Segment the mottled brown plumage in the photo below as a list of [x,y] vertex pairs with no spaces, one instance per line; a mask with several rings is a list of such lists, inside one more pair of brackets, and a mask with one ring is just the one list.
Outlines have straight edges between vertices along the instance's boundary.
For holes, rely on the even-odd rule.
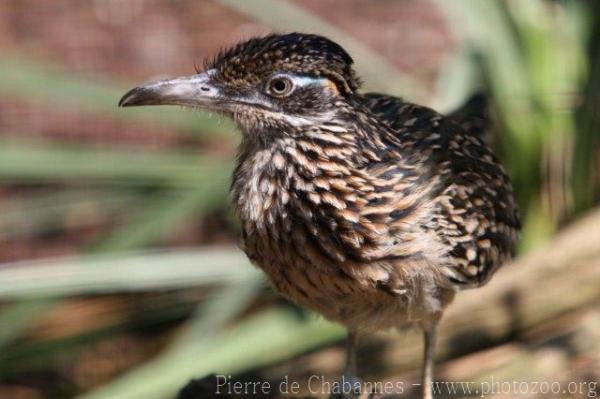
[[[252,261],[264,271],[277,291],[292,301],[347,326],[353,332],[416,325],[427,331],[427,357],[432,355],[434,326],[458,289],[483,285],[500,265],[513,255],[520,223],[507,174],[481,137],[488,124],[482,97],[478,97],[448,118],[430,109],[386,95],[358,93],[359,82],[352,68],[352,58],[338,45],[320,36],[293,33],[252,39],[220,54],[206,66],[206,71],[194,77],[160,82],[134,89],[121,100],[122,106],[164,103],[200,106],[231,115],[243,133],[231,190],[233,203],[242,225],[242,247]],[[426,358],[425,377],[431,378],[431,366]]]

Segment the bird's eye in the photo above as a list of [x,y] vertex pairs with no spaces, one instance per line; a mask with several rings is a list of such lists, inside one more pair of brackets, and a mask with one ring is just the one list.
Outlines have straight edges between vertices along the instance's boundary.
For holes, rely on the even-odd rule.
[[289,78],[285,77],[275,77],[269,81],[267,86],[267,90],[269,94],[277,97],[284,97],[288,95],[292,92],[294,88],[294,84]]

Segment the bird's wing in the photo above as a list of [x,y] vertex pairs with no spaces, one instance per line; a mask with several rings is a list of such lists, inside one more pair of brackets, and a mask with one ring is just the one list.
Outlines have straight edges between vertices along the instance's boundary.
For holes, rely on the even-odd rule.
[[397,152],[403,156],[418,158],[420,162],[419,172],[430,181],[436,180],[440,183],[426,195],[433,205],[422,226],[441,240],[447,250],[447,263],[444,267],[444,271],[451,281],[461,287],[471,287],[483,284],[502,263],[513,255],[520,227],[520,222],[509,179],[501,164],[482,139],[482,131],[487,128],[489,119],[483,107],[485,103],[481,97],[474,97],[449,117],[443,116],[429,108],[405,102],[398,98],[377,94],[366,94],[364,103],[379,118],[390,126],[399,142]]

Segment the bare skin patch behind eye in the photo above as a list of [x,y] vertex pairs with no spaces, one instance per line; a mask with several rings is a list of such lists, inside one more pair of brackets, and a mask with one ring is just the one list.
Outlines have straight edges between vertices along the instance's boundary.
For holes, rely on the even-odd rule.
[[333,93],[337,95],[339,95],[339,91],[337,86],[335,83],[328,79],[324,79],[323,85]]
[[329,79],[325,78],[320,78],[301,76],[288,76],[295,84],[299,86],[303,86],[314,85],[314,84],[319,85],[329,90],[333,93],[337,95],[339,94],[339,90],[337,86],[334,82]]

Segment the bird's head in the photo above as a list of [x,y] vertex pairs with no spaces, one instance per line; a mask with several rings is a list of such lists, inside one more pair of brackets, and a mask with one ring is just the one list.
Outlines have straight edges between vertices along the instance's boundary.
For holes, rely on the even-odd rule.
[[164,105],[178,105],[203,108],[231,115],[241,129],[248,133],[272,130],[291,131],[303,125],[312,125],[332,120],[346,100],[354,94],[359,84],[352,67],[352,59],[342,47],[324,37],[310,34],[291,33],[282,35],[275,34],[246,41],[222,52],[206,65],[203,71],[194,75],[153,82],[137,87],[126,93],[120,101],[119,106]]

